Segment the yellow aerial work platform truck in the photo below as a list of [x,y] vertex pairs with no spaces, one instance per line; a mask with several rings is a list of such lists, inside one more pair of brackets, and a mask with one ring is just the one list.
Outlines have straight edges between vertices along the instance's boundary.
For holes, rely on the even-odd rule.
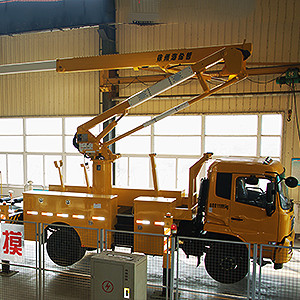
[[[24,193],[24,220],[48,224],[44,239],[49,257],[56,263],[63,266],[71,265],[81,259],[87,249],[97,247],[97,236],[90,238],[76,227],[128,230],[133,232],[164,234],[165,216],[171,217],[178,230],[178,236],[193,237],[200,237],[201,241],[194,242],[184,239],[180,245],[187,255],[202,256],[205,252],[205,265],[208,272],[214,279],[224,283],[234,283],[245,277],[248,271],[248,248],[243,244],[238,244],[230,250],[226,243],[220,245],[210,240],[231,241],[289,246],[294,246],[294,215],[293,204],[287,195],[287,186],[295,187],[298,181],[291,177],[285,178],[284,169],[280,163],[270,159],[248,158],[230,158],[218,159],[209,167],[206,178],[201,179],[200,192],[196,191],[196,179],[204,163],[212,158],[212,153],[205,153],[189,170],[189,186],[187,195],[180,191],[160,190],[157,183],[154,155],[150,155],[154,185],[154,189],[143,189],[121,188],[112,185],[112,164],[120,155],[112,152],[109,146],[123,138],[187,107],[247,77],[246,61],[252,52],[252,43],[243,44],[212,47],[159,51],[140,53],[108,55],[84,58],[74,58],[57,60],[57,72],[67,72],[120,69],[133,68],[137,70],[143,68],[158,67],[167,73],[168,77],[134,95],[78,127],[73,143],[80,153],[91,160],[93,164],[93,179],[91,187],[87,178],[87,186],[65,186],[62,179],[60,185],[50,186],[48,191],[29,191]],[[109,140],[104,139],[128,110],[192,78],[199,80],[203,93],[176,106],[124,134]],[[163,237],[160,245],[154,244],[150,236],[146,238],[137,235],[127,242],[136,251],[152,255],[163,255]],[[263,252],[264,259],[272,260],[275,268],[280,268],[282,264],[290,260],[292,253],[285,249],[277,250]],[[209,88],[208,82],[218,66],[223,66],[217,73],[222,82],[213,88]],[[106,121],[111,121],[98,136],[93,135],[89,129]],[[108,246],[125,243],[121,239],[122,235],[116,235],[108,240]],[[25,238],[35,240],[35,234],[30,226],[25,223]],[[55,226],[56,224],[68,226],[64,230]],[[61,166],[56,163],[56,167],[60,170]]]

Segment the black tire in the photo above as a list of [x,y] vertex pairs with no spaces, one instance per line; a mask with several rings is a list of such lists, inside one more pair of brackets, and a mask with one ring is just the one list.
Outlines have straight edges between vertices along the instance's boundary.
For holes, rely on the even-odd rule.
[[243,279],[247,275],[248,271],[248,251],[246,247],[242,245],[232,244],[224,244],[220,245],[213,245],[206,254],[204,262],[207,273],[214,279],[220,283],[229,284],[235,283]]
[[82,259],[85,254],[85,248],[81,247],[81,242],[79,237],[76,231],[72,228],[60,228],[52,233],[48,239],[46,247],[48,255],[52,261],[56,264],[60,266],[69,266],[77,262]]

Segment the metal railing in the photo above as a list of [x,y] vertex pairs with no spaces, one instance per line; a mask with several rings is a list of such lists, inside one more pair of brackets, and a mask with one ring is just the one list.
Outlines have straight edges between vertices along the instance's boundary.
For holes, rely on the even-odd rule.
[[[246,243],[212,240],[208,240],[220,249],[232,249],[233,252],[242,247],[246,248],[247,268],[242,270],[247,275],[235,284],[233,279],[221,279],[229,283],[224,283],[214,280],[211,276],[220,279],[219,270],[211,262],[211,258],[222,261],[222,251],[207,256],[186,256],[182,248],[182,241],[187,242],[195,248],[196,254],[199,246],[203,240],[199,238],[178,237],[127,231],[95,229],[80,227],[72,229],[68,226],[17,221],[17,224],[29,226],[35,238],[31,240],[24,240],[24,259],[20,262],[13,262],[1,261],[0,270],[18,272],[9,278],[9,274],[0,277],[0,298],[5,300],[30,299],[42,300],[49,299],[89,299],[91,295],[91,258],[98,253],[108,249],[123,250],[120,246],[130,251],[144,252],[151,244],[151,254],[147,252],[147,289],[148,299],[164,299],[169,300],[192,299],[205,299],[209,297],[228,299],[298,299],[300,292],[300,248],[268,245],[251,245]],[[294,251],[291,261],[283,265],[283,270],[274,270],[272,264],[265,264],[262,258],[264,250],[276,250]],[[69,253],[68,259],[80,260],[69,266],[70,261],[65,261],[54,251],[56,246],[51,235],[58,233],[57,238],[63,244],[62,248]],[[79,248],[73,230],[80,233],[86,244]],[[164,239],[168,248],[164,256],[160,255]],[[96,242],[96,247],[89,247]],[[67,242],[62,241],[67,237]],[[206,249],[208,254],[210,249]]]

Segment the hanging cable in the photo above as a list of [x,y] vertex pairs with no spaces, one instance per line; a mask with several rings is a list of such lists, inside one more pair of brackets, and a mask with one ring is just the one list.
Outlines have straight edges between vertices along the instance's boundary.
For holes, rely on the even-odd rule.
[[287,120],[287,122],[291,122],[292,118],[293,104],[293,99],[291,95],[292,94],[288,94],[288,108],[289,106],[288,111],[286,122]]
[[290,86],[291,90],[293,94],[294,106],[295,116],[295,120],[296,122],[298,137],[300,143],[300,128],[298,114],[297,104],[296,97],[295,89],[295,85],[293,82]]
[[286,73],[285,72],[281,73],[278,77],[277,75],[276,77],[269,80],[261,81],[257,80],[257,81],[252,79],[248,77],[246,79],[251,82],[259,84],[268,84],[272,82],[276,81],[276,79],[280,77],[284,74]]

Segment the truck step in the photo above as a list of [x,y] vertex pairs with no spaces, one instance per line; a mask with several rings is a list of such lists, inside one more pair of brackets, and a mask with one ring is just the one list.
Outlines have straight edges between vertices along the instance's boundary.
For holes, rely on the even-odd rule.
[[[116,231],[117,230],[134,232],[134,216],[129,214],[118,214],[117,217],[117,222],[115,226]],[[119,246],[126,246],[133,247],[134,243],[134,234],[129,233],[115,232],[114,235],[114,245]]]

